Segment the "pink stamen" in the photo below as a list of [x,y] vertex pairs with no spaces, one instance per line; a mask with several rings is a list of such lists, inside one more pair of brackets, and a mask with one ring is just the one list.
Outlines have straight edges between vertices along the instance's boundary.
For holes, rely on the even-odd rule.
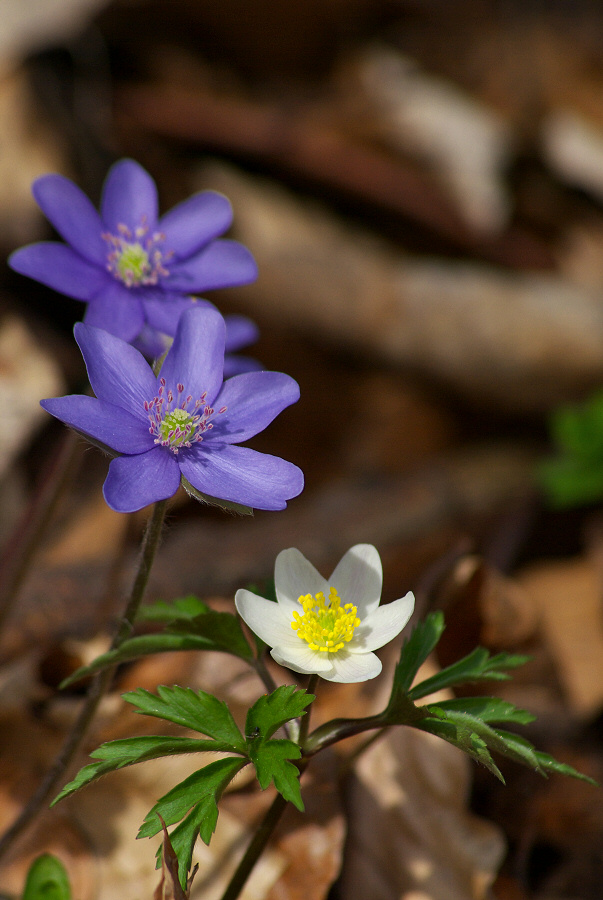
[[140,225],[132,231],[127,225],[119,222],[116,228],[117,234],[105,232],[101,235],[110,248],[107,258],[107,270],[129,288],[159,284],[159,280],[168,276],[169,271],[164,264],[173,257],[173,251],[164,251],[160,246],[165,240],[165,234],[156,231],[151,235],[144,215]]
[[[194,443],[202,442],[204,433],[211,430],[214,426],[210,419],[215,413],[215,409],[205,402],[207,398],[207,390],[194,403],[192,394],[187,394],[185,399],[181,400],[185,390],[184,383],[176,383],[177,393],[175,397],[173,390],[167,387],[165,378],[160,377],[157,395],[151,400],[144,400],[143,406],[150,423],[149,431],[154,437],[155,444],[164,446],[176,455],[183,449],[190,449]],[[174,414],[176,410],[186,413],[186,418],[179,421],[170,421],[166,431],[166,417]],[[218,414],[225,413],[226,406],[219,408]]]

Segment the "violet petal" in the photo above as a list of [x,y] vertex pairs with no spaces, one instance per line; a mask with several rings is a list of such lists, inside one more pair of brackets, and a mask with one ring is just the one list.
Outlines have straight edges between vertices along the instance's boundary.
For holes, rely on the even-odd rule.
[[11,268],[20,273],[38,281],[67,296],[86,302],[90,301],[107,283],[110,276],[103,270],[84,259],[69,246],[58,242],[39,242],[19,249],[10,255],[8,262]]
[[69,426],[120,453],[138,454],[153,448],[154,442],[146,424],[121,408],[86,395],[70,395],[65,397],[53,398],[40,401],[45,410]]
[[166,352],[171,344],[172,338],[155,329],[146,324],[131,344],[148,360],[156,360]]
[[223,372],[225,329],[224,320],[215,309],[194,307],[181,314],[173,344],[166,357],[161,370],[161,377],[165,379],[168,388],[177,394],[177,383],[183,384],[186,394],[192,395],[194,402],[207,391],[207,403],[212,404],[222,384]]
[[32,187],[32,192],[36,201],[45,215],[60,235],[80,254],[90,262],[103,267],[107,264],[108,247],[101,237],[102,229],[100,217],[89,198],[70,180],[59,174],[49,174],[35,180]]
[[245,316],[236,314],[225,315],[226,329],[226,337],[225,348],[227,353],[232,353],[257,341],[260,333],[257,324],[252,320]]
[[213,289],[236,286],[252,282],[257,278],[257,266],[249,250],[238,242],[227,240],[216,240],[195,256],[171,266],[169,275],[165,281],[166,287],[173,290],[189,293],[200,293]]
[[152,327],[165,334],[174,336],[182,312],[196,304],[195,298],[174,293],[167,293],[156,291],[151,294],[145,290],[141,297],[147,323]]
[[251,449],[223,444],[218,445],[202,442],[196,444],[189,450],[180,454],[179,464],[183,475],[197,490],[212,496],[259,509],[274,510],[286,508],[286,500],[298,495],[303,488],[303,474],[298,467],[277,457],[255,451]]
[[145,453],[131,456],[122,456],[112,460],[103,489],[105,500],[112,509],[119,512],[134,512],[150,504],[173,496],[178,489],[180,482],[180,472],[175,457],[170,451],[159,446]]
[[144,314],[141,300],[135,291],[129,289],[116,279],[110,278],[94,298],[90,301],[83,320],[88,324],[105,330],[125,341],[132,341],[141,330],[144,324]]
[[266,428],[282,410],[298,400],[300,395],[299,387],[296,381],[286,374],[266,371],[246,373],[232,378],[225,382],[214,404],[216,409],[226,406],[226,411],[220,415],[215,415],[213,421],[214,427],[208,439],[221,441],[229,444],[244,442]]
[[175,261],[185,259],[196,253],[210,241],[222,234],[231,226],[233,216],[231,204],[225,196],[214,191],[204,191],[194,195],[176,206],[162,217],[158,223],[158,230],[165,235],[165,247],[173,252]]
[[153,399],[156,392],[156,379],[149,365],[137,350],[122,340],[101,329],[95,328],[83,323],[77,323],[74,329],[75,337],[84,357],[91,386],[98,398],[126,410],[140,420],[148,423],[148,416],[144,409],[144,403]]
[[157,189],[154,181],[146,170],[132,159],[123,159],[114,164],[108,174],[104,184],[101,206],[101,216],[105,230],[114,235],[118,233],[118,225],[124,225],[133,233],[140,225],[145,225],[152,234],[157,229],[158,203]]

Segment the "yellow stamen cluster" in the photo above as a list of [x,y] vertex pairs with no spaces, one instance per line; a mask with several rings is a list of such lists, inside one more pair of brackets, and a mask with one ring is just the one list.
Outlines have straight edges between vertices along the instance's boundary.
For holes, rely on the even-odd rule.
[[335,588],[330,587],[328,603],[325,599],[323,592],[319,592],[314,596],[310,594],[298,598],[303,610],[303,615],[294,610],[291,626],[297,633],[299,637],[307,642],[312,650],[334,653],[342,649],[352,638],[356,627],[361,624],[357,614],[357,608],[349,602],[343,606]]

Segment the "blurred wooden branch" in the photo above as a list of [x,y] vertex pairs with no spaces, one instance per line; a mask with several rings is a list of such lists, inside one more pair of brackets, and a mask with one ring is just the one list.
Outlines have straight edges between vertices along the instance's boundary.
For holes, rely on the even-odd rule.
[[205,170],[197,186],[211,186],[227,194],[235,207],[236,236],[251,248],[259,264],[259,281],[237,292],[237,301],[251,315],[343,345],[434,378],[469,398],[515,411],[544,411],[603,383],[603,303],[599,291],[576,285],[548,273],[508,273],[482,264],[403,255],[365,231],[354,230],[320,206],[305,203],[273,184],[246,177],[224,166],[214,165]]
[[491,235],[470,227],[444,191],[416,165],[376,147],[370,146],[342,130],[320,120],[314,108],[293,111],[278,105],[215,95],[208,91],[164,87],[144,86],[124,89],[116,97],[116,113],[125,129],[146,129],[160,135],[195,144],[205,149],[260,163],[267,168],[311,182],[317,187],[336,191],[428,230],[452,249],[492,262],[515,268],[550,269],[555,261],[546,244],[535,236],[514,227],[498,235]]

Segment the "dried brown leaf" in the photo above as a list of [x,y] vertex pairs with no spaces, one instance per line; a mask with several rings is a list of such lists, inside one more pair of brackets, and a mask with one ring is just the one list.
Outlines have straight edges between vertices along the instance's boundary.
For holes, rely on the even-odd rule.
[[163,833],[162,856],[161,876],[159,884],[154,894],[153,900],[187,900],[190,896],[190,888],[199,866],[194,867],[188,880],[187,891],[183,891],[179,880],[178,867],[178,858],[174,850],[163,818],[159,814]]
[[603,703],[603,623],[601,612],[602,585],[599,568],[592,560],[581,558],[535,564],[521,574],[518,579],[523,588],[530,594],[538,611],[544,637],[556,662],[557,673],[571,708],[577,715],[588,716],[599,711]]
[[430,735],[410,729],[396,729],[378,742],[359,759],[349,795],[350,821],[342,879],[344,897],[369,897],[374,900],[466,900],[485,900],[503,856],[504,843],[497,827],[467,811],[467,798],[470,780],[468,760],[457,749]]

